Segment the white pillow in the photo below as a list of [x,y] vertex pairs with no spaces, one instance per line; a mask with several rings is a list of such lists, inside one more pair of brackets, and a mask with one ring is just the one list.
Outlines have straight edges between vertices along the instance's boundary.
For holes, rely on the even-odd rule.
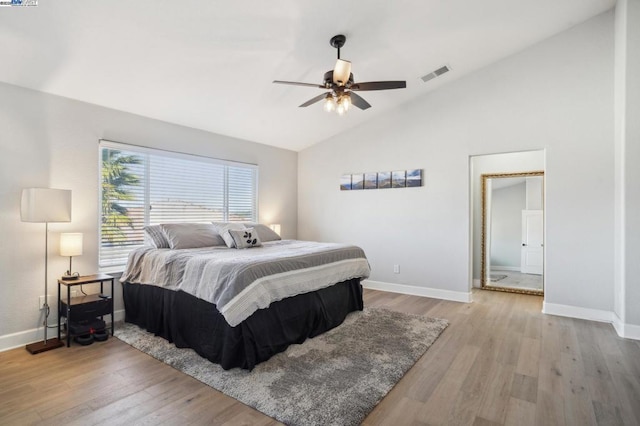
[[177,223],[173,224],[164,224],[160,225],[166,237],[171,249],[178,249],[208,247],[224,245],[225,243],[218,233],[213,225],[206,223]]
[[245,223],[245,227],[251,227],[255,229],[259,237],[262,242],[267,242],[272,241],[281,240],[281,237],[274,231],[266,225],[262,224],[254,223]]
[[240,230],[245,228],[244,224],[229,222],[230,223],[213,222],[213,226],[224,241],[228,248],[235,248],[235,242],[233,238],[229,233],[230,230]]
[[156,248],[170,248],[169,243],[160,225],[150,225],[144,227],[144,238],[145,244],[150,245]]
[[231,229],[227,231],[232,238],[235,244],[236,248],[241,249],[261,246],[262,244],[260,240],[258,232],[253,228],[246,228],[242,229],[237,230]]

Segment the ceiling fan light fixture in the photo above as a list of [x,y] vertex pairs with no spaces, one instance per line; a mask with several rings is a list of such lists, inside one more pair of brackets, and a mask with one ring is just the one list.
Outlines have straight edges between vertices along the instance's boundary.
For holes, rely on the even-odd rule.
[[330,39],[330,45],[337,49],[337,61],[334,69],[324,73],[323,83],[319,85],[308,83],[289,81],[273,80],[274,83],[318,88],[329,91],[312,98],[298,106],[305,107],[324,101],[323,109],[328,112],[334,111],[340,115],[344,115],[349,110],[352,105],[361,110],[366,110],[372,106],[356,92],[362,91],[374,91],[406,88],[406,81],[384,81],[362,82],[356,83],[351,72],[351,62],[340,59],[340,50],[344,45],[347,38],[343,35],[336,35]]
[[339,101],[339,105],[340,103],[343,107],[345,112],[347,112],[349,109],[351,105],[351,98],[349,94],[350,93],[345,93],[340,97]]
[[325,99],[323,107],[325,111],[329,112],[333,112],[336,108],[336,103],[332,95],[328,93]]
[[333,82],[340,86],[344,86],[349,80],[351,73],[351,62],[340,59],[338,59],[335,66],[333,73]]

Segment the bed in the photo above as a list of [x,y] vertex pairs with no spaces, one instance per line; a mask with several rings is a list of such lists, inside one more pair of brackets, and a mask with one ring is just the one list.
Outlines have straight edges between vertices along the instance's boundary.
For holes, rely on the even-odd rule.
[[[369,264],[361,248],[350,245],[289,240],[280,240],[276,234],[266,231],[264,225],[245,225],[231,233],[225,224],[212,227],[202,225],[210,237],[202,239],[203,229],[192,231],[188,244],[172,238],[171,227],[160,228],[169,243],[149,244],[131,252],[122,279],[126,321],[137,325],[172,342],[178,347],[190,347],[202,356],[228,369],[237,367],[251,370],[259,363],[284,350],[290,345],[318,335],[341,324],[350,312],[363,309],[361,280],[369,276]],[[241,234],[240,244],[256,239],[258,243],[247,248],[227,246],[232,234]],[[193,234],[202,240],[193,245]],[[247,240],[246,232],[254,234]]]

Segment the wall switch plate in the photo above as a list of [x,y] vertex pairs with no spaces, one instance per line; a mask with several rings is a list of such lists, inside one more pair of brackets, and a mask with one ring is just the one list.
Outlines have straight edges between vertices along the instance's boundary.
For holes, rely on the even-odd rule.
[[393,267],[393,271],[395,274],[399,274],[400,272],[400,268],[398,264],[394,264]]

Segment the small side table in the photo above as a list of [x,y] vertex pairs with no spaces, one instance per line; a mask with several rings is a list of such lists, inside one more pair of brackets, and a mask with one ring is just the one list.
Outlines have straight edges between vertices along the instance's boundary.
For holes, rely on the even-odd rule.
[[[61,339],[61,317],[65,317],[67,322],[66,339],[67,347],[70,347],[71,335],[69,328],[69,324],[72,319],[77,320],[88,319],[87,315],[94,317],[101,317],[107,315],[111,315],[111,334],[113,337],[114,331],[114,277],[106,274],[94,274],[96,275],[80,276],[79,278],[70,280],[58,279],[58,339]],[[110,296],[106,299],[101,298],[98,294],[93,294],[71,298],[71,288],[78,285],[100,283],[100,293],[103,294],[104,290],[104,283],[110,281],[111,285],[111,289]],[[61,298],[61,285],[67,288],[66,300]],[[79,311],[82,313],[77,313],[74,317],[74,311]],[[90,314],[86,313],[90,310]]]

